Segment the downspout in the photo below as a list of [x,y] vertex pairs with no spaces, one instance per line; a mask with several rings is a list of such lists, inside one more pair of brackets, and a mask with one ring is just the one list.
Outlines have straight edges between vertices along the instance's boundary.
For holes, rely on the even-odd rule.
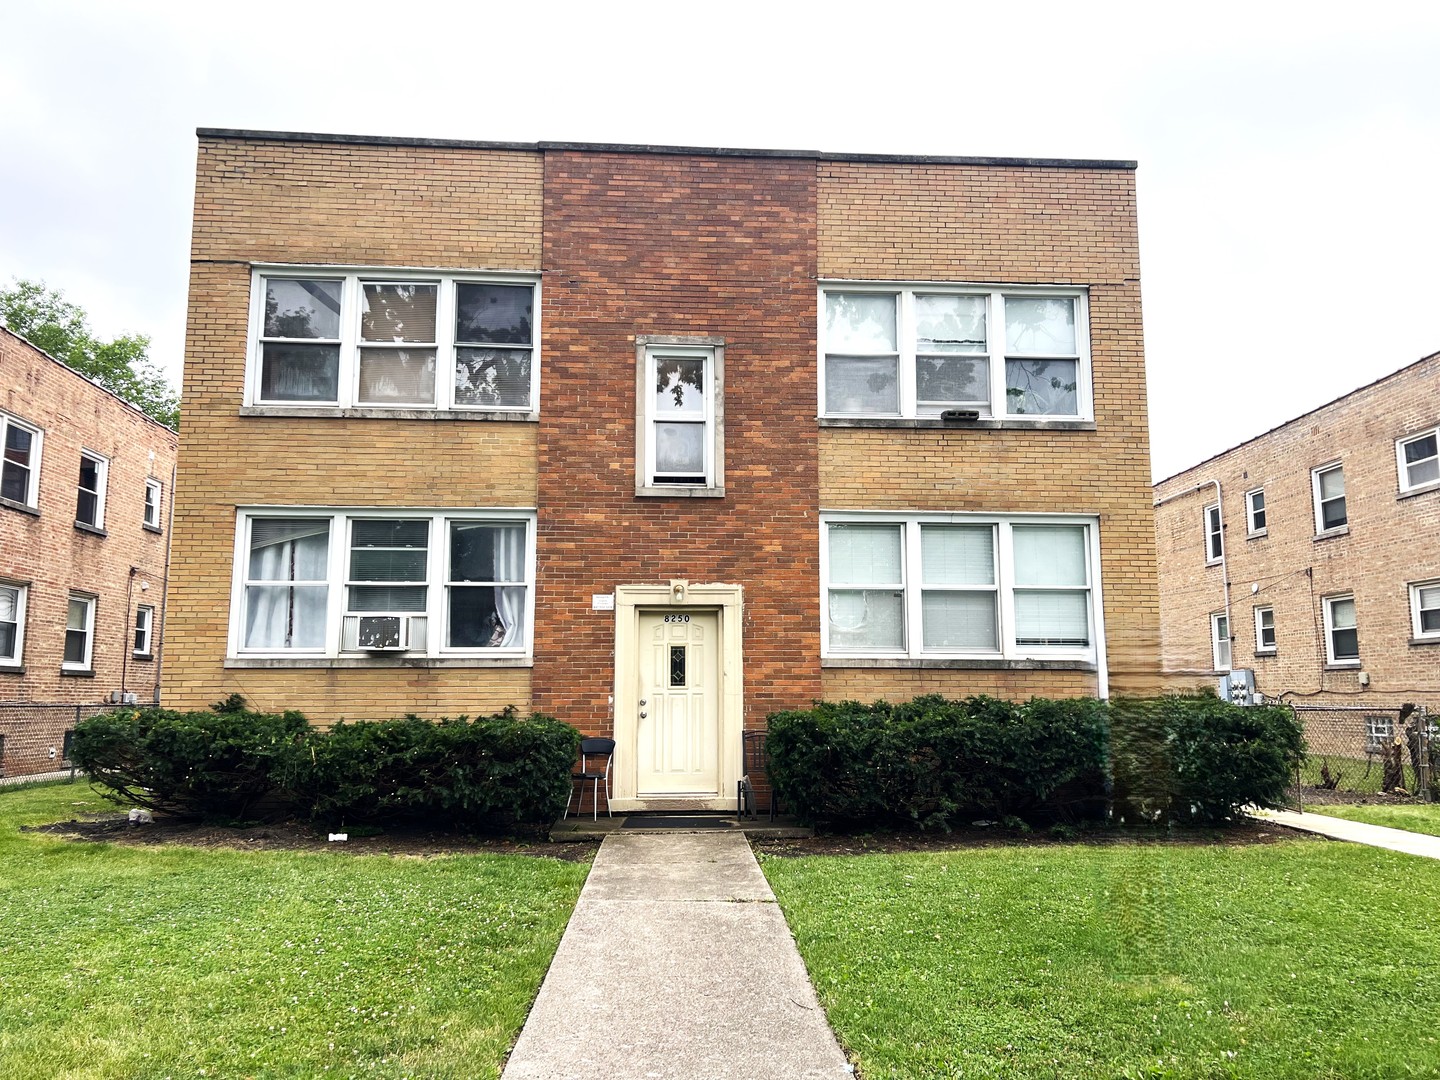
[[[1208,486],[1213,486],[1220,519],[1221,548],[1220,561],[1222,580],[1223,599],[1227,630],[1231,651],[1231,665],[1233,670],[1234,663],[1233,648],[1235,639],[1231,609],[1231,585],[1228,569],[1228,545],[1225,538],[1225,525],[1224,508],[1221,485],[1218,479],[1203,481],[1190,488],[1172,494],[1154,502],[1151,507],[1157,509],[1169,502],[1195,493]],[[1205,541],[1208,546],[1208,522]]]
[[167,527],[165,564],[162,579],[162,590],[160,620],[160,630],[155,663],[155,682],[153,696],[153,703],[158,706],[160,702],[166,631],[168,627],[168,581],[173,541],[178,464],[172,464],[169,516]]

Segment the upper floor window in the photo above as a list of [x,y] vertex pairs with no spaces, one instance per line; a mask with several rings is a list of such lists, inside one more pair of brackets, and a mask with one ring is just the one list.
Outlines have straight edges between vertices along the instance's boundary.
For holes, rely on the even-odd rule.
[[108,461],[103,457],[88,451],[81,451],[77,496],[76,523],[98,529],[103,528],[105,494],[108,469]]
[[1254,608],[1255,632],[1255,648],[1257,653],[1274,653],[1277,649],[1277,643],[1274,608],[1270,606],[1258,606]]
[[0,498],[31,508],[38,508],[38,485],[40,452],[42,436],[40,430],[5,414],[0,414],[0,433],[3,437],[3,462],[0,466]]
[[1396,442],[1400,492],[1407,492],[1440,483],[1440,427]]
[[639,476],[636,490],[643,494],[680,493],[706,495],[723,495],[723,344],[719,339],[642,337],[637,345],[638,382],[637,441]]
[[528,656],[533,605],[533,516],[524,513],[362,510],[324,511],[276,510],[242,512],[232,615],[232,655],[365,656],[392,652],[424,655]]
[[1232,645],[1229,626],[1229,616],[1224,613],[1216,613],[1211,615],[1212,660],[1215,671],[1230,671],[1232,666]]
[[1323,601],[1327,656],[1328,661],[1333,664],[1359,664],[1358,635],[1355,602],[1352,595],[1325,597]]
[[454,409],[533,413],[538,399],[538,378],[536,321],[538,282],[522,280],[405,272],[305,270],[256,270],[252,291],[252,342],[247,401],[262,405],[325,406],[376,409]]
[[133,637],[133,655],[144,658],[152,656],[152,645],[154,622],[154,607],[149,605],[139,605],[137,609]]
[[1342,465],[1336,464],[1312,470],[1312,477],[1316,531],[1322,533],[1342,528],[1349,524],[1345,496],[1345,483]]
[[846,285],[822,289],[821,415],[830,416],[925,418],[950,410],[969,410],[983,417],[1088,419],[1091,415],[1087,299],[1083,290],[976,287]]
[[147,478],[145,482],[145,493],[143,515],[143,525],[149,529],[160,530],[161,503],[162,499],[162,486],[160,481],[152,478]]
[[1412,614],[1412,632],[1415,639],[1432,640],[1440,640],[1440,581],[1411,584],[1409,588]]
[[988,519],[966,515],[920,515],[903,517],[826,514],[822,560],[825,590],[824,651],[828,655],[1094,660],[1097,648],[1093,523],[1050,517]]
[[25,585],[0,583],[0,667],[17,667],[22,663],[26,604],[28,589]]
[[1204,511],[1204,517],[1206,537],[1206,553],[1207,563],[1219,563],[1223,557],[1223,533],[1220,504],[1208,505]]
[[1265,496],[1263,488],[1246,492],[1245,499],[1247,518],[1247,534],[1252,537],[1267,534],[1267,522]]

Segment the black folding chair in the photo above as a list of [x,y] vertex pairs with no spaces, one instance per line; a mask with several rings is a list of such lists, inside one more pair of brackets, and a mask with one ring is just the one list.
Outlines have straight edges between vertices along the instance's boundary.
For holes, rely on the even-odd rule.
[[[581,739],[579,769],[572,773],[572,791],[567,801],[566,816],[578,790],[581,798],[576,802],[577,817],[581,812],[583,801],[583,789],[586,781],[592,784],[592,820],[598,820],[598,794],[603,781],[607,802],[607,816],[612,816],[610,808],[610,775],[616,743],[614,739],[593,737]],[[602,757],[604,761],[603,769],[591,761]]]

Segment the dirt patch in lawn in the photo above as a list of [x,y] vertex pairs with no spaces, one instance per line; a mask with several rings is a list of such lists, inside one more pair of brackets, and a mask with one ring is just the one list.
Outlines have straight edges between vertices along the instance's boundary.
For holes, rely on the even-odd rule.
[[416,829],[389,829],[371,836],[349,831],[347,841],[329,841],[327,832],[299,822],[234,827],[188,822],[157,815],[153,822],[131,824],[125,815],[109,814],[40,826],[22,827],[22,831],[67,837],[80,841],[118,843],[140,846],[170,845],[251,850],[314,851],[343,854],[385,854],[414,857],[462,854],[506,854],[552,858],[573,862],[590,862],[598,848],[599,842],[550,843],[543,835],[518,838],[474,836]]
[[1063,832],[1039,831],[1028,832],[996,826],[959,828],[947,833],[920,833],[881,831],[850,835],[824,834],[804,839],[751,837],[752,848],[760,853],[782,857],[800,857],[816,855],[849,855],[944,851],[1005,846],[1047,847],[1061,844],[1116,845],[1207,845],[1242,846],[1283,842],[1311,836],[1270,822],[1247,821],[1222,829],[1149,829],[1096,827]]
[[[1307,810],[1315,806],[1346,805],[1402,806],[1422,804],[1422,795],[1402,791],[1392,792],[1363,792],[1307,786],[1299,790],[1299,803]],[[1292,787],[1291,794],[1296,793]]]

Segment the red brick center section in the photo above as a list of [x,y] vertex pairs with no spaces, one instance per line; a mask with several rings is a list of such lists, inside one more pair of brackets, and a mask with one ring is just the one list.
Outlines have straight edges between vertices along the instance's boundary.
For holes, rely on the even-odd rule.
[[[745,727],[762,727],[768,711],[805,704],[820,696],[816,385],[816,186],[813,161],[659,155],[549,152],[545,158],[542,413],[539,435],[539,558],[533,690],[534,706],[599,735],[611,729],[615,615],[592,610],[591,597],[624,584],[664,583],[673,577],[743,586]],[[636,498],[636,335],[705,335],[725,340],[725,498]]]

